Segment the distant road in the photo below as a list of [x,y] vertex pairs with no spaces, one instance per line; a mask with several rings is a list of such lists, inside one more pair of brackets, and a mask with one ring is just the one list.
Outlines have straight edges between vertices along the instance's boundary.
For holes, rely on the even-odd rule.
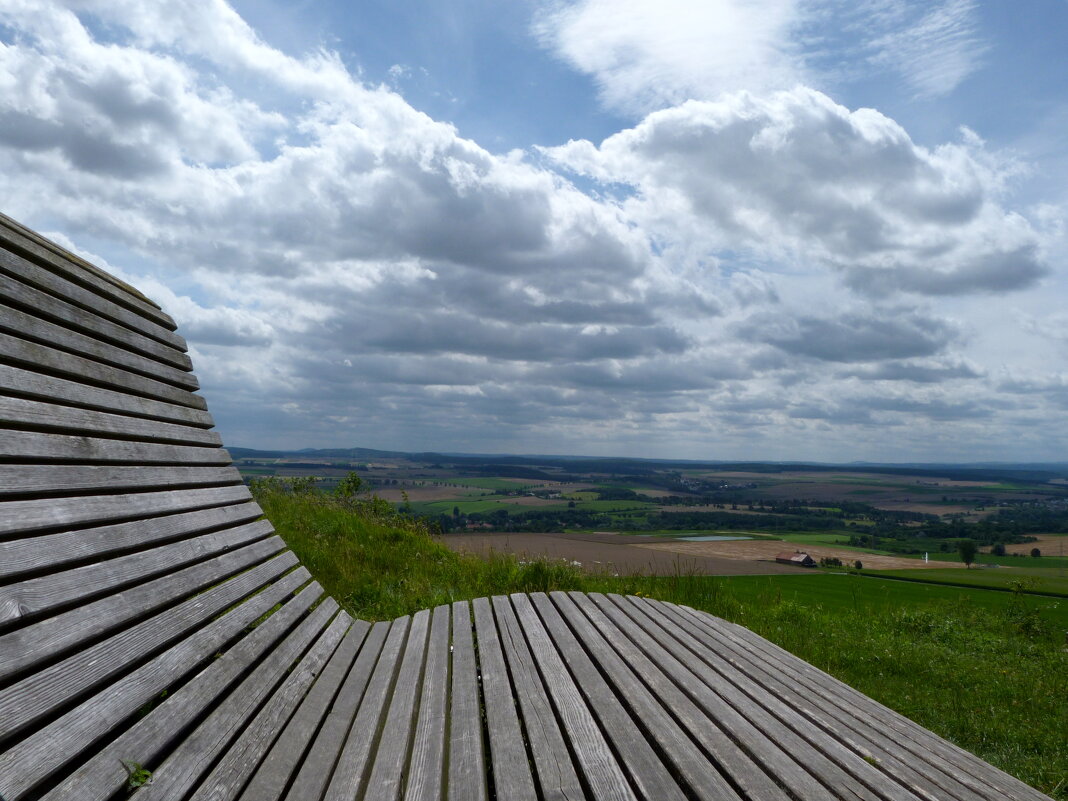
[[706,575],[757,575],[809,573],[813,571],[772,562],[721,558],[673,553],[639,546],[643,543],[663,541],[656,537],[598,532],[576,534],[496,533],[474,534],[448,534],[443,536],[442,542],[452,550],[481,554],[493,551],[578,562],[587,571],[609,573],[671,575],[676,573]]

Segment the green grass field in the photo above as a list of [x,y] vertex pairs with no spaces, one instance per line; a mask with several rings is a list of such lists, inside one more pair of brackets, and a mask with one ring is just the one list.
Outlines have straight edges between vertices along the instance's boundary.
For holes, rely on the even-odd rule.
[[[987,570],[957,569],[895,570],[877,572],[881,576],[897,576],[902,578],[962,586],[999,588],[1005,590],[1012,590],[1018,583],[1025,591],[1032,592],[1057,593],[1068,598],[1068,568],[1008,568]],[[1068,604],[1063,605],[1068,611]]]
[[386,502],[342,502],[321,493],[294,495],[263,485],[255,489],[256,497],[280,534],[327,591],[354,615],[366,619],[386,619],[443,603],[495,593],[567,590],[638,593],[703,609],[746,626],[865,693],[1061,801],[1068,801],[1068,655],[1064,648],[1064,631],[1068,626],[1068,601],[1012,593],[892,580],[870,575],[820,573],[761,577],[637,576],[618,578],[585,575],[566,563],[541,561],[521,562],[506,556],[483,558],[452,553],[416,521],[398,515]]
[[512,479],[498,478],[476,478],[458,477],[445,480],[427,482],[438,485],[455,485],[480,489],[494,490],[501,489],[518,490],[541,485],[542,482],[534,481],[517,481]]

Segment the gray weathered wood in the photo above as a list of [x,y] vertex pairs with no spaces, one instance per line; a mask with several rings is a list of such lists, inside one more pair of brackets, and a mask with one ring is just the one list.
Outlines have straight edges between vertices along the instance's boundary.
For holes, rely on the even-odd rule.
[[288,671],[330,622],[338,608],[336,602],[327,598],[282,642],[269,652],[250,675],[220,703],[214,707],[206,719],[182,741],[154,772],[152,783],[142,788],[139,793],[145,800],[182,798],[191,791],[216,760],[238,736],[256,712],[263,700],[269,696]]
[[58,570],[71,563],[106,556],[114,553],[190,537],[215,529],[227,528],[249,522],[261,516],[262,512],[255,503],[239,503],[233,505],[151,518],[150,524],[143,520],[65,532],[11,541],[0,541],[0,579],[6,580],[48,568]]
[[107,801],[126,784],[127,775],[121,760],[130,760],[146,765],[156,765],[185,731],[202,716],[221,702],[228,691],[285,636],[322,594],[321,586],[313,582],[224,653],[190,681],[171,694],[147,716],[136,723],[80,765],[67,777],[59,781],[44,797],[50,801]]
[[552,705],[508,598],[498,595],[493,599],[492,604],[504,655],[509,668],[515,693],[519,703],[526,739],[544,801],[577,801],[586,797],[568,750],[568,744],[556,718]]
[[[153,614],[166,606],[272,557],[285,547],[280,538],[272,537],[232,551],[90,603],[75,607],[67,611],[0,636],[0,679],[45,660],[56,657],[96,637],[111,632],[127,623]],[[296,564],[295,556],[287,552],[278,557],[280,564],[290,567]]]
[[0,587],[0,624],[44,613],[69,604],[121,588],[269,536],[273,533],[273,527],[265,519],[241,526],[202,535],[156,548]]
[[212,446],[221,446],[221,439],[216,432],[197,427],[162,422],[20,398],[0,397],[0,421],[12,427],[21,426],[40,428],[66,434],[104,434],[136,440],[152,440],[184,444]]
[[[22,339],[31,340],[102,363],[190,390],[198,389],[199,384],[195,376],[186,370],[83,333],[0,302],[0,327]],[[0,274],[0,284],[5,278]],[[86,319],[93,319],[86,313]],[[0,286],[0,293],[5,289]]]
[[7,501],[0,504],[0,536],[16,534],[24,535],[51,529],[55,530],[142,518],[147,516],[209,508],[252,500],[251,494],[244,485],[222,487],[172,490],[138,493],[126,496],[108,495],[62,498]]
[[[773,782],[756,783],[749,781],[749,773],[767,778],[734,743],[698,710],[696,706],[654,665],[628,643],[611,621],[581,593],[553,593],[550,598],[615,689],[615,694],[647,733],[648,740],[657,743],[660,756],[674,766],[674,772],[684,780],[693,796],[702,799],[740,799],[739,795],[721,773],[717,765],[731,766],[735,769],[729,774],[744,788],[748,785],[753,794],[768,801],[788,801],[788,797]],[[575,660],[557,635],[557,642],[570,666],[575,669]],[[708,746],[712,759],[700,750],[698,743]],[[610,723],[606,725],[610,732],[617,733],[617,727]],[[716,735],[714,739],[706,734],[709,729]]]
[[347,732],[347,736],[324,796],[325,801],[349,801],[362,795],[365,788],[369,771],[368,766],[378,739],[383,711],[386,707],[400,663],[400,654],[409,629],[410,618],[406,616],[393,621],[373,672],[361,699],[359,708]]
[[[0,296],[53,322],[64,325],[89,335],[187,371],[192,369],[191,361],[184,349],[164,344],[124,325],[111,321],[92,308],[87,309],[66,300],[61,299],[33,286],[31,281],[19,280],[5,271],[5,267],[18,258],[12,254],[0,251]],[[61,282],[56,279],[51,285],[55,286]],[[137,316],[127,313],[131,317]]]
[[[240,796],[241,801],[275,801],[282,796],[292,776],[301,764],[329,708],[334,701],[340,688],[371,628],[371,624],[358,620],[352,623],[351,627],[293,716],[282,730],[273,746]],[[334,766],[331,759],[330,770]]]
[[44,465],[0,465],[0,497],[7,495],[25,496],[29,495],[134,490],[173,488],[188,486],[214,486],[239,484],[243,481],[235,467],[163,466],[128,466],[48,464]]
[[434,608],[426,654],[421,697],[418,704],[418,714],[411,751],[411,757],[406,776],[405,801],[441,801],[443,794],[444,757],[447,714],[447,703],[449,656],[449,607],[444,605]]
[[[157,700],[170,686],[242,635],[244,629],[299,588],[310,577],[304,567],[287,574],[207,626],[195,632],[152,660],[90,697],[72,710],[19,742],[0,756],[0,774],[29,788],[43,782],[71,758],[89,749],[97,740],[111,734],[116,721],[121,721],[147,703]],[[258,575],[244,580],[244,588],[235,584],[230,590],[242,590],[269,573],[264,565],[255,571]]]
[[[57,377],[10,365],[0,364],[0,393],[4,393],[24,396],[34,400],[60,403],[109,413],[117,416],[124,415],[201,428],[210,428],[215,424],[208,411],[127,394],[120,391],[87,385],[75,380]],[[153,436],[152,439],[174,439],[168,436]],[[0,412],[0,421],[7,418]]]
[[220,466],[232,464],[229,453],[223,448],[180,445],[101,438],[34,431],[0,429],[0,459],[91,463],[98,462],[135,464],[148,466],[174,464],[181,465]]
[[134,288],[65,249],[5,216],[0,215],[0,245],[30,259],[60,276],[90,289],[98,294],[111,299],[170,330],[176,327],[173,320],[155,304]]
[[[306,693],[326,664],[352,622],[351,616],[342,611],[330,623],[299,662],[285,677],[281,684],[211,771],[198,785],[190,801],[229,801],[236,798],[253,774]],[[333,603],[331,598],[325,604]]]
[[[540,593],[536,596],[543,619],[539,619],[529,596],[515,593],[511,599],[560,720],[593,798],[611,801],[629,801],[636,797],[595,716],[587,704],[583,692],[594,701],[616,746],[641,745],[641,750],[629,749],[627,766],[635,783],[647,798],[684,799],[672,777],[641,737],[633,741],[634,725],[580,649],[570,649],[568,663],[564,661],[543,621],[550,621],[560,642],[576,644],[546,596]],[[583,683],[581,691],[576,681]]]
[[153,399],[199,409],[206,409],[206,404],[202,397],[180,387],[49,346],[37,342],[0,332],[0,358],[16,366],[33,368],[55,373],[62,377],[68,378],[144,396]]
[[[367,687],[393,624],[389,622],[377,622],[372,626],[361,647],[358,655],[347,675],[286,796],[286,801],[317,801],[321,798],[333,774]],[[260,801],[250,796],[248,801]]]
[[487,776],[477,667],[474,649],[470,608],[468,601],[457,601],[452,606],[452,660],[448,739],[448,768],[447,781],[449,801],[485,801],[488,797]]
[[536,799],[536,793],[508,671],[489,600],[481,597],[473,602],[474,617],[485,708],[487,736],[494,784],[497,796],[523,801]]
[[398,676],[389,703],[365,794],[369,798],[394,801],[400,797],[405,770],[408,763],[415,721],[416,709],[421,687],[421,678],[426,652],[430,612],[424,609],[416,613],[412,618]]

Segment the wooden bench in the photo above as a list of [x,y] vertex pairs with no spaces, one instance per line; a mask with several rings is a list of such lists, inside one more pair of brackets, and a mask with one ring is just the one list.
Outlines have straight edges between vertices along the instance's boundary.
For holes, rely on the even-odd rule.
[[354,620],[330,599],[263,518],[217,436],[174,322],[142,294],[4,217],[0,233],[0,798],[90,801],[127,796],[132,775],[140,799],[348,800],[705,799],[924,801],[1031,801],[1047,797],[738,626],[680,606],[631,597],[553,593],[480,598],[381,622]]

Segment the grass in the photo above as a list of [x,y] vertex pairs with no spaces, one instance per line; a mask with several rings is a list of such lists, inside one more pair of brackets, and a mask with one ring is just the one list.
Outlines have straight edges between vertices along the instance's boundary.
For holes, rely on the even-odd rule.
[[[879,571],[880,575],[896,576],[913,580],[974,587],[987,587],[1008,590],[1013,590],[1016,584],[1020,583],[1024,592],[1056,593],[1068,598],[1068,570],[1055,568],[1007,568],[995,570],[953,569],[900,570]],[[1068,604],[1064,604],[1067,611]]]
[[1068,628],[1068,602],[1020,594],[882,579],[866,575],[820,573],[764,577],[637,576],[617,578],[585,574],[567,563],[542,561],[524,562],[502,555],[483,558],[453,553],[417,522],[398,516],[390,503],[339,501],[319,493],[293,494],[282,491],[278,482],[257,486],[255,495],[283,538],[331,595],[355,616],[367,619],[387,619],[443,603],[497,593],[566,590],[635,593],[700,608],[748,627],[845,682],[1054,797],[1068,801],[1068,653],[1064,649],[1064,629]]

